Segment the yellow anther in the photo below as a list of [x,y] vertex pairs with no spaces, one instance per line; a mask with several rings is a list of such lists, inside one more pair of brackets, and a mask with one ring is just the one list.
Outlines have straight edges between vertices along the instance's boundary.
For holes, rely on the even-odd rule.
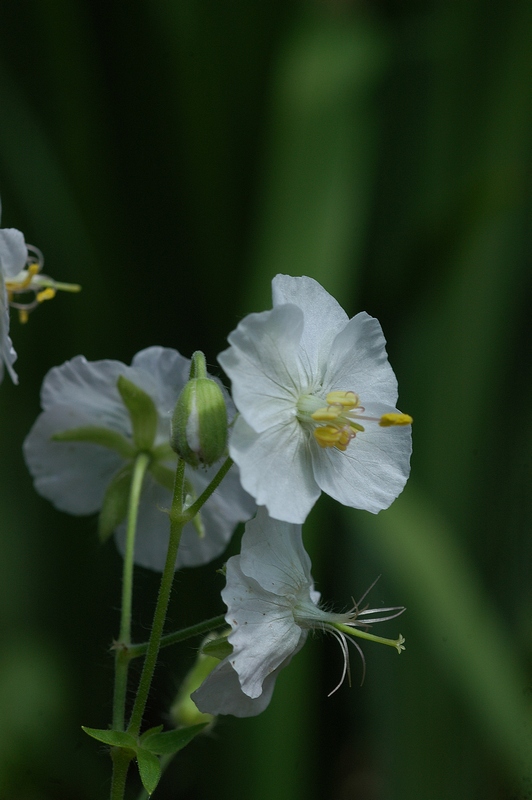
[[341,414],[343,410],[342,406],[338,405],[332,405],[319,409],[311,414],[312,419],[319,421],[325,421],[334,420],[338,418]]
[[21,324],[25,324],[28,320],[28,314],[27,310],[23,309],[19,309],[19,321]]
[[329,405],[338,405],[346,409],[351,409],[357,407],[359,404],[359,398],[357,394],[351,391],[334,391],[327,394],[326,401]]
[[339,428],[329,425],[317,427],[314,431],[314,436],[321,448],[323,448],[336,446],[340,436]]
[[319,426],[314,431],[314,436],[320,447],[324,448],[331,447],[335,447],[344,452],[355,434],[351,427],[346,426],[339,428],[331,425]]
[[49,287],[37,293],[36,298],[37,302],[41,303],[47,300],[54,299],[56,292],[54,288]]
[[380,426],[385,427],[396,426],[400,426],[412,424],[413,419],[410,415],[398,413],[389,413],[382,416],[379,422]]

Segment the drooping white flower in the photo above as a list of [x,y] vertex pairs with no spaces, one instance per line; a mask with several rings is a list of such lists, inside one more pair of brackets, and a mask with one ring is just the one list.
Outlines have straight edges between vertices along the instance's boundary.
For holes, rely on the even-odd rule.
[[362,312],[350,320],[336,301],[315,280],[278,275],[273,281],[273,310],[246,316],[228,338],[231,346],[219,355],[218,360],[232,381],[233,400],[240,413],[234,425],[229,446],[231,456],[240,468],[243,486],[274,518],[302,524],[322,490],[343,504],[375,513],[389,506],[402,490],[408,477],[411,448],[411,418],[397,411],[397,381],[387,358],[383,333],[377,320]]
[[[148,394],[154,402],[158,417],[157,430],[151,451],[152,459],[145,477],[139,509],[135,550],[135,563],[156,570],[164,569],[170,523],[166,510],[170,509],[176,457],[169,445],[171,416],[180,391],[188,380],[190,361],[174,350],[160,347],[151,347],[138,353],[129,366],[114,360],[90,362],[79,356],[49,371],[44,380],[41,393],[42,411],[24,443],[24,454],[37,491],[61,510],[76,515],[92,514],[100,510],[107,488],[112,480],[136,455],[132,440],[132,422],[117,388],[118,377],[122,376]],[[220,486],[204,505],[195,521],[187,524],[183,531],[176,566],[193,566],[209,562],[223,552],[238,522],[248,519],[254,512],[254,501],[241,487],[237,469],[232,467]],[[221,461],[206,470],[186,468],[187,491],[192,499],[198,497],[212,479],[221,465]],[[109,446],[87,441],[56,441],[53,436],[78,429],[89,431],[110,430],[116,438],[109,438]],[[116,530],[117,547],[123,552],[125,540],[125,522]],[[231,417],[234,412],[227,396]]]
[[0,383],[3,378],[4,364],[14,383],[18,384],[18,377],[12,366],[17,357],[9,335],[9,306],[18,310],[19,320],[23,323],[28,320],[28,314],[43,302],[52,299],[58,290],[77,293],[81,287],[76,284],[61,283],[41,273],[44,261],[41,251],[31,245],[27,245],[21,232],[15,229],[0,229]]
[[205,713],[250,716],[260,713],[269,704],[277,675],[303,646],[310,630],[323,630],[332,633],[340,643],[344,659],[344,666],[339,686],[343,681],[349,668],[347,641],[351,641],[363,656],[356,642],[346,637],[357,636],[393,646],[400,652],[404,648],[402,635],[397,640],[383,639],[359,629],[396,617],[405,609],[401,607],[360,610],[358,603],[349,613],[333,613],[325,610],[319,606],[320,594],[314,588],[309,557],[302,543],[301,526],[271,519],[264,508],[259,508],[256,518],[248,522],[242,540],[241,554],[227,561],[227,581],[222,597],[227,606],[226,621],[232,628],[228,640],[234,650],[213,671],[192,697],[199,709]]

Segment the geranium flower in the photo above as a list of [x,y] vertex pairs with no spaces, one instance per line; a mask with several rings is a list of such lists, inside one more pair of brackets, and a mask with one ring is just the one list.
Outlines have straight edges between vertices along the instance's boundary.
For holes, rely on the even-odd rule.
[[[173,349],[151,346],[135,355],[131,367],[114,360],[90,362],[79,356],[49,371],[44,380],[41,393],[42,411],[24,443],[24,455],[38,492],[61,510],[76,515],[92,514],[100,510],[109,484],[127,469],[138,453],[133,441],[131,420],[117,388],[118,377],[122,376],[149,395],[155,405],[158,417],[156,434],[150,450],[151,462],[145,477],[139,509],[135,554],[136,563],[155,570],[163,570],[167,550],[169,519],[165,510],[170,509],[176,457],[169,445],[171,416],[179,393],[189,378],[190,361]],[[224,550],[238,522],[246,520],[254,513],[255,505],[252,499],[241,487],[237,469],[233,466],[220,486],[209,499],[193,522],[186,525],[183,531],[176,566],[193,566],[209,562]],[[186,467],[187,490],[192,500],[201,494],[221,465],[221,461],[206,470]],[[117,547],[123,552],[125,543],[125,522],[116,530]],[[227,396],[230,416],[235,412]]]
[[333,634],[341,646],[344,662],[341,678],[331,694],[340,686],[349,670],[348,641],[355,645],[364,662],[362,651],[352,635],[393,646],[400,652],[404,649],[404,637],[393,640],[375,636],[359,629],[396,617],[405,609],[401,607],[361,610],[358,603],[347,613],[332,613],[319,606],[320,594],[314,588],[309,557],[302,545],[301,526],[271,519],[264,508],[259,508],[256,518],[247,523],[240,555],[230,558],[227,563],[227,581],[222,597],[228,609],[225,619],[232,629],[228,637],[233,652],[218,665],[192,697],[201,712],[214,714],[232,714],[236,716],[252,716],[258,714],[268,705],[278,673],[302,647],[310,630],[323,630]]
[[322,490],[343,504],[375,513],[389,506],[402,490],[408,477],[411,448],[411,417],[397,411],[397,381],[387,358],[383,333],[377,320],[362,312],[350,320],[336,301],[315,280],[278,275],[273,281],[273,310],[247,315],[227,339],[231,346],[217,358],[231,380],[233,399],[240,414],[235,422],[229,446],[231,457],[240,466],[243,487],[277,519],[297,523],[303,522]]
[[12,366],[17,357],[9,335],[9,307],[17,309],[20,322],[26,323],[29,313],[45,301],[53,298],[58,290],[77,292],[82,288],[75,284],[57,282],[41,272],[44,261],[42,254],[38,248],[26,244],[22,233],[15,229],[0,229],[0,383],[3,378],[4,364],[14,383],[18,384],[18,377]]
[[4,364],[7,369],[14,383],[18,384],[18,377],[13,367],[17,356],[12,344],[9,334],[9,301],[6,281],[10,281],[23,270],[26,264],[28,253],[23,234],[15,229],[0,229],[0,382],[2,381],[4,372]]

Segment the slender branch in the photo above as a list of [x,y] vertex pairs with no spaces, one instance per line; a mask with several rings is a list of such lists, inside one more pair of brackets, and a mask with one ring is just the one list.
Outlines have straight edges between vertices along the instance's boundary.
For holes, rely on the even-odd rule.
[[199,497],[192,505],[188,507],[184,513],[187,522],[194,518],[201,508],[220,484],[234,462],[229,456],[227,458],[220,468],[211,482]]
[[[186,640],[195,636],[201,635],[220,627],[225,624],[225,618],[223,614],[219,616],[209,619],[192,626],[182,629],[176,631],[161,637],[160,648],[166,647]],[[130,645],[127,649],[127,658],[132,659],[144,655],[147,651],[149,642]]]
[[176,559],[182,530],[186,521],[183,517],[183,497],[185,462],[179,458],[177,469],[172,506],[170,513],[170,532],[166,562],[162,575],[150,638],[147,648],[146,655],[130,721],[127,731],[135,736],[139,735],[142,720],[156,664],[174,576]]
[[111,755],[113,762],[113,772],[111,789],[110,800],[123,800],[125,793],[126,782],[129,765],[132,758],[132,753],[131,755],[122,748],[111,748]]

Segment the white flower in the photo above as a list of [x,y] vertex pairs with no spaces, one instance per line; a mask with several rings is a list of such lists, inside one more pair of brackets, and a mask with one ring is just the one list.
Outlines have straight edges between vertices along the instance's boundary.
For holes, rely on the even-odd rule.
[[0,229],[0,382],[2,381],[4,372],[4,364],[7,369],[14,383],[18,384],[18,377],[13,367],[17,356],[12,344],[9,334],[9,301],[6,283],[14,278],[24,269],[28,257],[28,253],[23,234],[17,229]]
[[42,254],[38,248],[26,244],[22,233],[15,229],[0,229],[0,383],[2,379],[5,365],[14,383],[18,384],[18,377],[12,366],[17,357],[9,335],[9,307],[17,309],[20,322],[25,323],[28,319],[28,314],[43,302],[52,299],[58,290],[77,293],[81,287],[75,284],[59,283],[41,272],[44,262]]
[[343,681],[349,669],[347,641],[351,641],[363,656],[357,643],[347,637],[353,635],[390,645],[402,652],[404,639],[400,636],[397,640],[383,639],[356,628],[393,618],[404,611],[402,607],[360,610],[358,604],[349,612],[337,614],[326,611],[319,606],[320,594],[314,589],[309,556],[302,545],[301,526],[269,518],[264,508],[259,508],[256,518],[247,523],[240,555],[230,558],[227,563],[227,581],[222,597],[228,609],[225,619],[232,629],[228,639],[234,651],[218,665],[192,697],[199,709],[205,713],[250,716],[260,713],[269,703],[277,674],[303,646],[310,630],[317,629],[331,632],[340,642],[344,659],[342,676],[336,690]]
[[[154,402],[158,416],[157,431],[152,449],[152,461],[145,477],[139,510],[135,555],[135,563],[157,570],[163,570],[166,555],[169,529],[168,510],[170,506],[176,458],[169,445],[171,416],[179,393],[188,379],[190,362],[175,350],[153,346],[135,355],[131,367],[114,360],[90,362],[79,356],[49,371],[44,380],[41,393],[42,411],[24,443],[24,455],[35,482],[35,489],[61,510],[76,515],[92,514],[100,510],[106,490],[112,478],[136,455],[132,440],[131,419],[117,389],[117,379],[123,376],[148,394]],[[254,501],[241,487],[237,470],[234,466],[201,510],[195,522],[187,524],[183,530],[176,567],[203,564],[218,556],[225,548],[238,522],[248,519],[254,512]],[[116,439],[105,446],[87,441],[52,441],[53,435],[79,428],[112,430]],[[186,476],[189,493],[193,499],[201,494],[221,465],[221,461],[206,470],[187,468]],[[123,552],[125,541],[125,522],[117,530],[116,538],[119,549]]]
[[377,320],[362,312],[350,320],[336,301],[315,280],[278,275],[273,281],[273,310],[247,315],[227,339],[231,346],[217,358],[231,380],[233,399],[240,414],[235,422],[229,446],[231,456],[240,468],[243,486],[274,518],[302,524],[322,490],[343,504],[375,513],[389,506],[402,490],[408,477],[411,448],[411,418],[396,410],[397,382],[387,358],[383,333]]

